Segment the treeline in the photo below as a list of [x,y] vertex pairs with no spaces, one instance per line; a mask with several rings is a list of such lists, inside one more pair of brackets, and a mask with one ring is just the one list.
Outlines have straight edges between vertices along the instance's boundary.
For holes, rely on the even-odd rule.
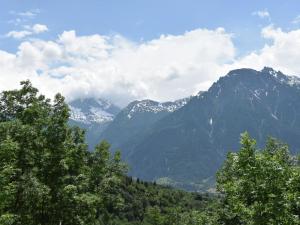
[[300,224],[300,168],[297,158],[290,156],[287,146],[273,139],[269,139],[265,149],[258,150],[253,139],[246,133],[241,136],[241,151],[229,154],[227,160],[217,176],[217,188],[220,194],[214,195],[191,193],[160,186],[154,183],[136,180],[126,176],[127,167],[122,163],[120,153],[110,154],[110,145],[105,141],[96,146],[93,152],[88,152],[84,137],[84,131],[79,128],[68,126],[69,110],[61,94],[56,95],[53,102],[39,94],[37,89],[33,87],[29,81],[24,81],[20,90],[6,91],[2,92],[0,98],[0,225],[125,225],[129,224],[144,225],[251,225],[285,224],[289,225]]

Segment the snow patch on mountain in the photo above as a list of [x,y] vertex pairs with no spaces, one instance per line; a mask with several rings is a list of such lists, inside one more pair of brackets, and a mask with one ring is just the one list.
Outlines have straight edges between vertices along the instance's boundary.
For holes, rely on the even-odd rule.
[[71,109],[70,115],[70,119],[75,120],[73,121],[81,122],[85,124],[96,123],[102,123],[111,121],[114,119],[114,115],[109,113],[105,111],[100,108],[91,107],[90,110],[90,112],[84,112],[79,108],[74,107],[70,106],[70,111]]
[[151,100],[145,100],[135,101],[128,106],[128,112],[127,116],[129,120],[130,119],[137,113],[149,112],[153,113],[168,112],[173,112],[182,107],[191,99],[189,98],[185,98],[183,99],[177,100],[173,102],[166,102],[162,103]]
[[262,71],[262,72],[266,72],[268,73],[279,81],[280,83],[289,85],[290,86],[295,86],[299,88],[300,88],[300,78],[296,76],[289,76],[285,75],[279,71],[276,71],[272,68],[265,67]]
[[107,100],[97,99],[88,98],[86,99],[78,99],[74,101],[70,102],[69,106],[70,108],[70,119],[79,122],[86,124],[98,123],[99,124],[110,122],[112,121],[119,110],[118,108],[108,101]]

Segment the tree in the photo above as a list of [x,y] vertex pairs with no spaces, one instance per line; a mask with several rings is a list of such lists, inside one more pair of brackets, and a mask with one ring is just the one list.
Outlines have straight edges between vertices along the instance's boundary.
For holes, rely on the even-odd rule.
[[224,224],[249,224],[253,225],[284,224],[288,225],[299,224],[299,211],[296,213],[295,206],[299,206],[299,200],[300,198],[298,186],[298,192],[295,192],[295,185],[299,179],[299,167],[295,164],[295,160],[289,155],[288,147],[272,138],[268,139],[266,146],[263,150],[259,151],[256,147],[255,139],[251,139],[248,133],[243,133],[241,139],[241,150],[236,153],[229,153],[226,161],[223,167],[219,172],[217,176],[217,186],[219,191],[224,194],[224,214],[220,217]]
[[145,224],[154,225],[164,225],[164,217],[163,217],[159,208],[160,207],[155,206],[153,207],[148,207],[146,212],[145,215]]
[[109,146],[105,141],[97,147],[94,153],[88,152],[84,137],[84,133],[81,129],[68,126],[69,109],[62,96],[58,93],[52,101],[39,94],[37,89],[33,87],[29,81],[23,81],[21,89],[2,92],[0,98],[0,218],[1,224],[22,224],[30,225],[43,224],[52,225],[101,224],[101,218],[105,215],[109,218],[104,212],[110,213],[110,209],[114,209],[121,201],[118,195],[114,195],[121,181],[119,177],[124,176],[124,168],[120,161],[119,152],[113,158],[109,153]]

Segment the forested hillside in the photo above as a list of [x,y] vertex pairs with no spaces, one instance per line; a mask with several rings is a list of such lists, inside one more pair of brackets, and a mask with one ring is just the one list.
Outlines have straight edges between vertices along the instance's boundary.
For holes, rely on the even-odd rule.
[[261,150],[257,149],[255,140],[251,139],[247,133],[243,134],[241,140],[241,148],[239,152],[229,154],[225,163],[217,175],[217,186],[219,194],[214,195],[190,193],[131,178],[126,175],[127,167],[121,160],[120,152],[110,155],[110,145],[104,141],[97,145],[92,153],[88,151],[84,138],[84,131],[79,128],[68,126],[69,110],[62,96],[58,94],[52,101],[39,94],[37,89],[33,87],[29,81],[24,81],[20,90],[7,91],[1,92],[0,103],[0,225],[7,225],[120,225],[132,224],[141,225],[263,225],[279,224],[294,225],[300,224],[300,171],[299,162],[296,157],[290,156],[287,146],[271,138],[267,142],[266,146]]

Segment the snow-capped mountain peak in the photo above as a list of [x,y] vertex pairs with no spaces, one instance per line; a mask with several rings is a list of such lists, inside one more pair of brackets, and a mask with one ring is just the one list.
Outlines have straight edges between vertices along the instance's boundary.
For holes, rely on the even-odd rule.
[[109,122],[113,120],[115,116],[120,110],[119,108],[108,101],[107,100],[90,98],[85,98],[87,99],[78,99],[73,101],[69,103],[70,111],[71,109],[70,115],[71,113],[70,119],[79,122],[86,124],[97,123],[99,124]]
[[288,76],[284,74],[279,71],[274,70],[273,68],[265,67],[264,68],[261,72],[266,73],[270,75],[276,79],[279,82],[283,84],[286,84],[290,86],[295,86],[300,88],[300,78],[296,76]]
[[127,116],[130,120],[134,114],[139,113],[149,112],[153,113],[168,112],[173,112],[178,109],[185,105],[190,99],[191,98],[185,98],[183,99],[177,100],[173,102],[163,102],[163,103],[147,99],[148,100],[143,100],[135,101],[129,104],[127,108],[128,113]]

